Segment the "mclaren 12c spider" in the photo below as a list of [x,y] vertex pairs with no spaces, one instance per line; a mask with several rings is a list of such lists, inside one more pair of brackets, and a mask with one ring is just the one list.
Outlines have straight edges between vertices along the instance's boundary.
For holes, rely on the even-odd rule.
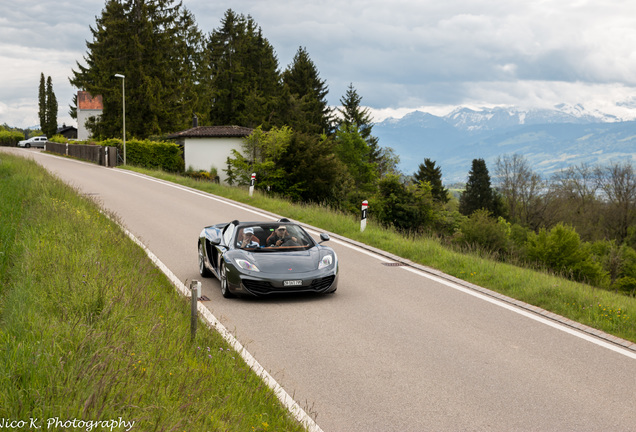
[[320,234],[320,242],[316,242],[301,226],[286,219],[282,219],[277,222],[244,222],[234,221],[205,227],[200,234],[198,244],[198,255],[199,271],[202,277],[216,276],[220,282],[222,295],[227,298],[238,295],[255,296],[264,296],[274,294],[306,292],[315,293],[332,293],[336,291],[338,282],[338,259],[334,250],[322,243],[329,240],[329,235],[324,233]]

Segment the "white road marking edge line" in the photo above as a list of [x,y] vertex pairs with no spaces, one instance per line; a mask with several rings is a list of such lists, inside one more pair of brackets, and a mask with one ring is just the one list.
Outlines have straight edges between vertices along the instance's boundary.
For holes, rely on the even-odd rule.
[[575,336],[600,346],[624,355],[631,358],[636,359],[636,353],[630,351],[609,343],[597,338],[568,327],[555,321],[550,320],[537,314],[522,309],[518,307],[488,296],[460,285],[436,276],[428,274],[417,269],[409,267],[402,267],[404,270],[409,271],[417,275],[430,279],[447,286],[483,300],[534,320],[541,323]]

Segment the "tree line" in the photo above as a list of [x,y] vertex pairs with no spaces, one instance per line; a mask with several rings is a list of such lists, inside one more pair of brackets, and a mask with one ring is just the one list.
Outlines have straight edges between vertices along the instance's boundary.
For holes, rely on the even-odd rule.
[[[398,158],[390,148],[382,149],[372,134],[372,116],[361,105],[362,98],[351,83],[341,100],[342,108],[335,112],[327,103],[328,88],[306,49],[300,45],[289,67],[281,70],[273,48],[253,18],[227,9],[218,27],[205,34],[197,27],[194,16],[180,3],[169,0],[109,0],[91,30],[93,38],[88,43],[83,65],[78,62],[69,81],[77,88],[102,95],[104,108],[101,118],[88,125],[97,140],[120,136],[122,120],[122,90],[114,74],[124,74],[128,104],[126,123],[127,135],[141,139],[161,137],[168,133],[189,128],[194,114],[201,125],[239,125],[258,129],[247,155],[227,163],[230,180],[240,183],[246,171],[255,171],[271,190],[297,200],[321,202],[344,208],[358,207],[361,197],[373,193],[377,179],[388,173],[397,173]],[[71,106],[71,115],[76,115],[76,106]]]
[[103,96],[104,113],[91,128],[96,138],[110,138],[121,134],[122,96],[115,74],[124,74],[129,107],[126,122],[128,135],[141,139],[157,137],[190,127],[193,114],[205,125],[240,125],[256,130],[227,161],[226,171],[231,184],[249,184],[251,173],[257,172],[257,187],[301,202],[321,203],[337,209],[357,213],[363,199],[370,201],[369,217],[408,234],[433,234],[454,247],[477,247],[502,259],[543,267],[602,286],[636,286],[636,248],[634,178],[633,167],[628,164],[571,167],[546,180],[532,171],[522,155],[503,156],[497,160],[492,180],[483,159],[474,159],[464,191],[457,198],[443,186],[441,167],[427,158],[411,176],[398,171],[399,157],[389,148],[382,148],[372,133],[373,124],[369,111],[362,107],[362,98],[351,83],[340,101],[340,108],[332,111],[327,102],[328,88],[306,49],[300,46],[290,65],[281,71],[274,49],[252,18],[227,9],[219,27],[205,34],[197,26],[193,14],[180,4],[170,0],[108,0],[94,27],[83,65],[78,62],[70,81],[75,87]]

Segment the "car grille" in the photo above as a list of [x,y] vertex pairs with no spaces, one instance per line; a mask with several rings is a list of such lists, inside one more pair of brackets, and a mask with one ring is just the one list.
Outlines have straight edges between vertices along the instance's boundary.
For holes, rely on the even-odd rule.
[[316,279],[312,281],[310,286],[284,287],[275,287],[270,282],[250,280],[246,279],[242,280],[243,286],[249,291],[255,294],[259,295],[272,294],[278,292],[322,292],[328,289],[334,283],[335,276],[331,275],[320,279]]

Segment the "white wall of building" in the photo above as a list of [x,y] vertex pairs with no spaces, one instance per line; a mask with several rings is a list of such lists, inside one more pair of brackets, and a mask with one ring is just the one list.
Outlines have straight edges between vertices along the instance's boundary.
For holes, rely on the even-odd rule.
[[86,123],[90,117],[98,117],[102,115],[102,110],[84,110],[77,108],[78,133],[77,140],[88,140],[91,136],[90,130],[86,127]]
[[223,170],[227,168],[227,157],[233,157],[232,150],[235,149],[240,152],[243,140],[242,138],[185,138],[184,143],[184,152],[185,166],[186,170],[190,168],[194,170],[202,170],[209,171],[213,167],[217,169],[217,173],[221,182],[226,182],[227,175]]

